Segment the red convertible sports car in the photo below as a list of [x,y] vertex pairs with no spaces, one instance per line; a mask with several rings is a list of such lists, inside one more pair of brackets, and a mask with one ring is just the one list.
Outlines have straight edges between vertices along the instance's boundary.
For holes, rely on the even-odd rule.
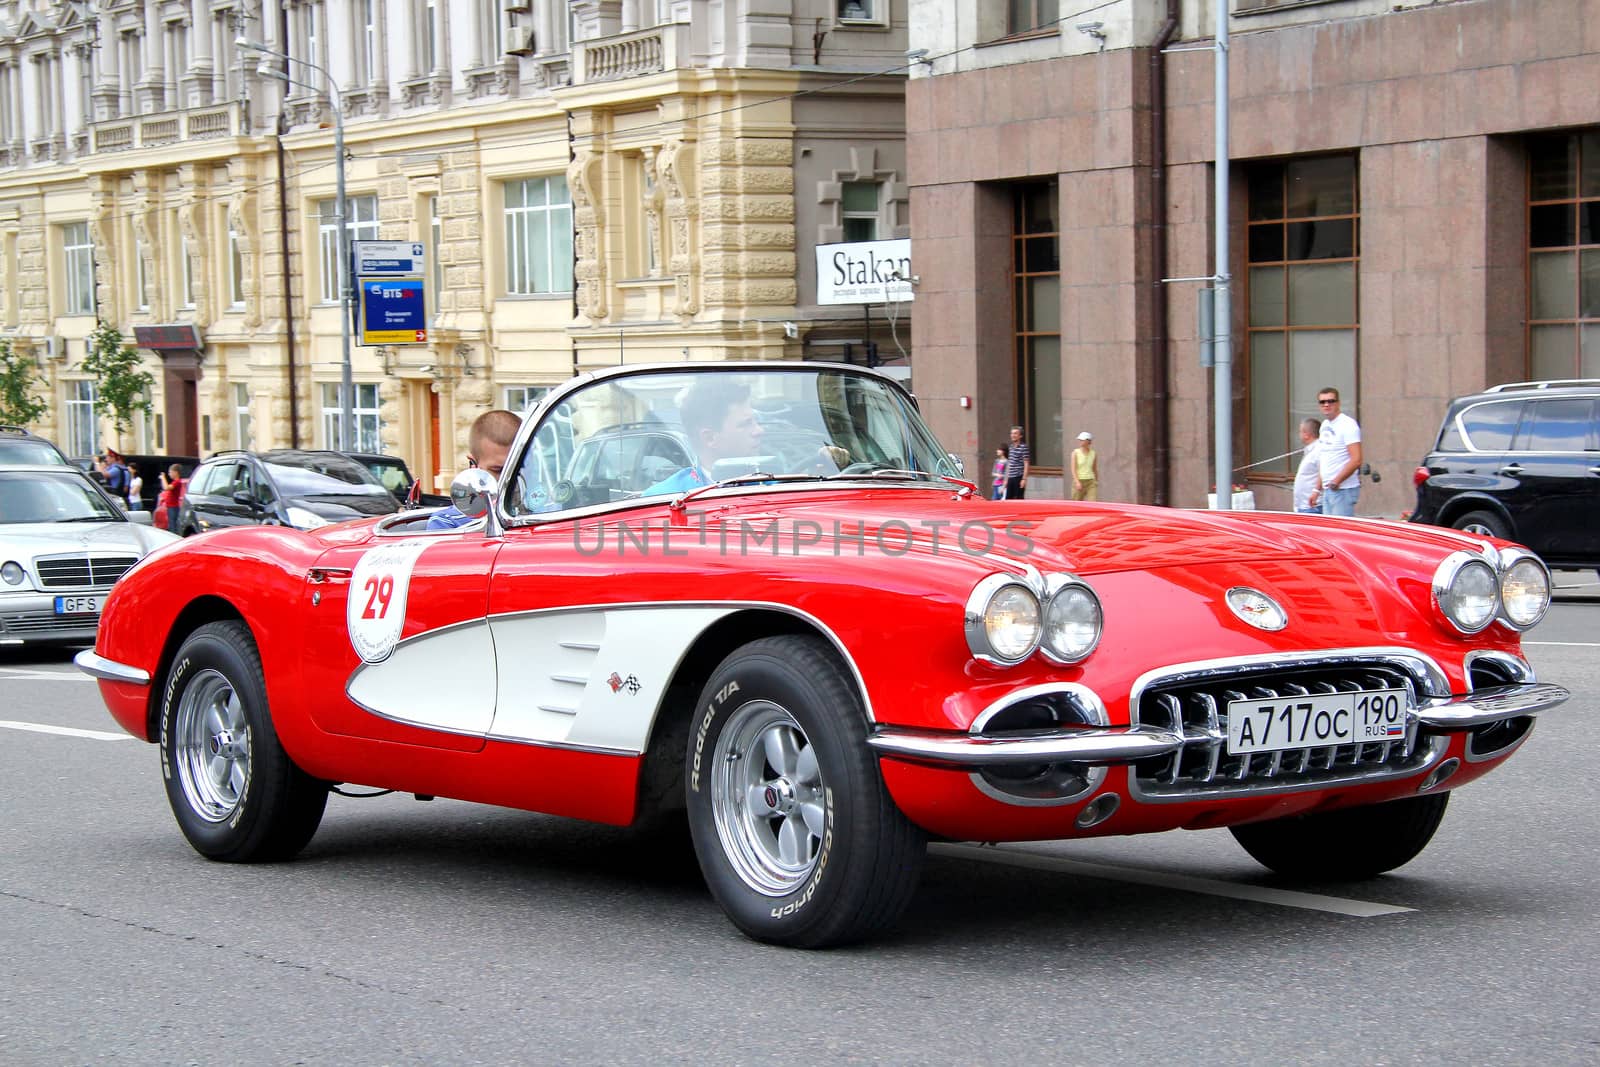
[[475,469],[458,477],[452,496],[474,522],[432,533],[424,510],[304,531],[264,526],[205,534],[149,555],[114,586],[93,650],[78,656],[122,727],[159,747],[167,794],[181,830],[201,854],[222,861],[284,860],[313,837],[333,785],[349,783],[622,824],[685,815],[710,891],[741,931],[767,942],[815,947],[863,939],[895,923],[914,890],[928,837],[1014,842],[1226,826],[1255,859],[1286,876],[1363,879],[1406,863],[1429,843],[1452,791],[1497,767],[1568,692],[1536,681],[1519,639],[1548,609],[1550,582],[1542,561],[1518,546],[1438,528],[1274,513],[1213,513],[1100,503],[984,500],[921,421],[913,398],[891,379],[858,368],[810,363],[622,368],[572,379],[526,419],[499,483]]

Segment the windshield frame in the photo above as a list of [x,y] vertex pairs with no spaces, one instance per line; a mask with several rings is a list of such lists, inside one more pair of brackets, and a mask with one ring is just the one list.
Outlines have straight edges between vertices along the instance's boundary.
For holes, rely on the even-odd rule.
[[[516,483],[537,434],[572,395],[614,379],[701,374],[746,375],[772,373],[856,376],[888,389],[919,428],[913,434],[924,436],[932,454],[942,460],[950,454],[922,418],[915,396],[897,379],[874,369],[832,362],[787,360],[766,362],[734,361],[691,364],[638,364],[582,374],[552,390],[527,414],[510,450],[511,457],[500,480],[495,512],[505,528],[532,526],[639,508],[670,506],[675,495],[659,493],[583,505],[553,512],[512,512],[508,505],[510,488]],[[912,481],[874,480],[869,472],[856,477],[841,477],[837,472],[804,482],[786,481],[717,487],[711,495],[847,491],[861,488],[948,493],[961,491],[961,473],[930,471],[927,479]]]

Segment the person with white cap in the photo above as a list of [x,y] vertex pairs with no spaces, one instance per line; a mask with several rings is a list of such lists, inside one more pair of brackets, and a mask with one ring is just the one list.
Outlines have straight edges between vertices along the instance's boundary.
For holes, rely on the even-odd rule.
[[1089,431],[1082,431],[1077,435],[1078,447],[1071,453],[1071,464],[1073,484],[1072,499],[1093,501],[1098,500],[1098,473],[1097,468],[1098,454],[1092,447],[1093,437]]

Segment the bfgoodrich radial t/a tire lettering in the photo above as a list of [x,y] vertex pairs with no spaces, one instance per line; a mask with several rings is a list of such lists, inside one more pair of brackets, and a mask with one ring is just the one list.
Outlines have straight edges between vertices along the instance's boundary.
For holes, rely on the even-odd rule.
[[855,687],[831,648],[813,636],[784,635],[754,641],[729,656],[712,676],[697,707],[687,742],[687,804],[696,853],[708,887],[735,924],[753,939],[788,946],[823,947],[861,940],[895,923],[915,890],[927,839],[891,802],[866,741],[866,719]]
[[237,621],[209,623],[193,632],[180,647],[164,686],[160,738],[163,775],[170,804],[183,833],[197,851],[211,859],[238,862],[286,860],[301,850],[317,829],[327,801],[327,784],[307,775],[291,761],[279,742],[270,717],[259,654],[248,629]]

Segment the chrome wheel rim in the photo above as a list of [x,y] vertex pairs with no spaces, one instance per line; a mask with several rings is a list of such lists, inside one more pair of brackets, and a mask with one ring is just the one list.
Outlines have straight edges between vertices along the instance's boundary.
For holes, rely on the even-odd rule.
[[813,746],[793,716],[781,706],[765,700],[746,703],[733,712],[714,749],[714,774],[711,797],[714,819],[723,850],[741,880],[752,889],[767,896],[783,896],[800,886],[814,871],[822,842],[826,815],[824,785]]
[[183,691],[175,718],[175,759],[177,775],[190,808],[208,822],[219,823],[228,820],[237,809],[248,781],[250,766],[250,735],[239,696],[230,681],[220,672],[210,669],[199,672]]
[[1467,524],[1462,527],[1462,531],[1476,536],[1488,536],[1493,537],[1498,535],[1486,525],[1480,522],[1473,522]]

